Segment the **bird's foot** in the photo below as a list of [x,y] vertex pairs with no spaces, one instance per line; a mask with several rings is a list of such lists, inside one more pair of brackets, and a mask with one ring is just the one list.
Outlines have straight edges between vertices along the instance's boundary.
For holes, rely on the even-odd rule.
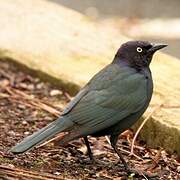
[[122,163],[122,160],[118,159],[114,164],[124,169],[125,169],[126,172],[129,172],[130,170],[129,166],[128,165],[124,159]]
[[106,166],[109,164],[105,162],[95,158],[90,159],[88,158],[86,159],[80,160],[80,163],[92,165],[94,164],[95,165],[102,166]]
[[116,163],[117,165],[121,165],[121,166],[123,165],[125,170],[126,171],[128,176],[131,177],[142,176],[147,178],[145,179],[150,178],[154,178],[158,177],[158,174],[156,173],[151,173],[141,169],[135,168],[130,168],[127,163],[123,163],[122,165],[122,162],[121,161],[117,161]]

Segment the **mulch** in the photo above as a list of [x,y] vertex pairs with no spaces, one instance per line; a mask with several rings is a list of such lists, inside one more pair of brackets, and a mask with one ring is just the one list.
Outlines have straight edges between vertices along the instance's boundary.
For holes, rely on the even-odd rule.
[[66,92],[53,86],[47,82],[43,82],[39,79],[21,71],[13,65],[0,61],[0,179],[65,179],[166,179],[173,179],[175,180],[180,179],[180,160],[176,154],[170,155],[163,148],[156,149],[152,149],[139,139],[135,142],[134,151],[135,155],[130,155],[132,141],[134,134],[132,130],[128,130],[119,136],[118,147],[131,168],[135,168],[139,170],[139,174],[132,173],[128,174],[121,163],[108,142],[108,139],[104,137],[97,138],[89,137],[92,150],[96,158],[104,163],[100,164],[93,164],[88,159],[86,148],[82,139],[79,139],[71,142],[65,147],[59,147],[57,139],[23,154],[18,155],[14,155],[8,152],[9,149],[22,139],[56,119],[60,114],[65,106],[70,101],[72,97]]

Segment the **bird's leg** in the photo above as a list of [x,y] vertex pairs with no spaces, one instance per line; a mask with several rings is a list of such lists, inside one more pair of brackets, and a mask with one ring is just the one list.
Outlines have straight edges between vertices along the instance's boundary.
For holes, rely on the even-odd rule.
[[116,153],[117,153],[124,166],[127,171],[129,171],[129,170],[128,166],[121,153],[118,149],[116,145],[118,139],[118,135],[113,135],[115,136],[111,135],[110,138],[111,145]]
[[87,148],[89,157],[91,161],[92,160],[93,162],[94,158],[91,150],[87,136],[85,137],[84,138],[85,144]]
[[84,139],[88,152],[88,153],[91,163],[97,164],[101,166],[105,166],[108,164],[106,163],[101,161],[95,158],[94,157],[90,147],[89,142],[87,137],[88,136],[84,137]]
[[114,135],[115,136],[111,135],[110,140],[112,146],[114,150],[118,155],[124,166],[128,174],[129,173],[134,173],[139,175],[143,175],[144,177],[148,176],[146,177],[157,177],[157,174],[152,173],[154,174],[152,174],[145,172],[141,170],[135,169],[137,168],[133,169],[130,169],[128,166],[121,153],[117,148],[116,144],[118,139],[118,136]]

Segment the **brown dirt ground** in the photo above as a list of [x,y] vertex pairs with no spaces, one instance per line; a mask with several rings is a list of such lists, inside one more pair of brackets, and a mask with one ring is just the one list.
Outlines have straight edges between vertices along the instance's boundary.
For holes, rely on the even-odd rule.
[[92,164],[87,161],[87,155],[85,146],[81,138],[70,143],[65,147],[59,147],[57,141],[49,143],[42,147],[34,149],[24,154],[18,155],[13,155],[7,151],[20,140],[57,118],[55,117],[60,113],[71,97],[60,89],[57,89],[48,83],[43,82],[39,79],[20,71],[12,65],[0,61],[0,179],[83,179],[166,179],[180,179],[180,161],[176,155],[170,155],[162,149],[152,149],[147,147],[145,143],[140,141],[136,142],[135,152],[139,158],[128,156],[130,151],[130,144],[134,135],[131,130],[127,131],[120,136],[118,146],[121,150],[126,160],[131,167],[135,167],[150,173],[157,173],[159,177],[148,177],[144,175],[127,174],[124,169],[121,163],[117,161],[118,158],[104,137],[98,138],[89,138],[95,157],[103,162],[107,163],[106,165],[96,164]]

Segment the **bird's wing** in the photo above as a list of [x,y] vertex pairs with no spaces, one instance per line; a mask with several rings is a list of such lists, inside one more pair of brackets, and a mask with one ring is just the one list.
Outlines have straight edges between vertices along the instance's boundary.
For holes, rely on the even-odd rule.
[[74,99],[70,101],[70,102],[64,110],[61,115],[65,115],[69,113],[77,104],[88,92],[88,87],[87,86],[85,87],[81,90],[79,92],[75,97]]
[[70,101],[70,102],[66,107],[62,113],[61,115],[65,115],[69,113],[79,102],[82,98],[92,90],[101,90],[107,88],[109,86],[110,80],[108,79],[111,79],[118,74],[119,74],[119,67],[115,65],[108,65],[93,77],[85,87],[80,90],[78,94],[74,97],[74,99]]
[[145,104],[147,100],[147,81],[144,76],[135,72],[132,68],[127,69],[127,67],[120,68],[114,65],[110,65],[95,76],[88,84],[69,105],[70,108],[66,111],[65,116],[79,126],[79,131],[81,131],[83,135],[91,134],[106,128],[110,127],[129,115],[139,111]]

